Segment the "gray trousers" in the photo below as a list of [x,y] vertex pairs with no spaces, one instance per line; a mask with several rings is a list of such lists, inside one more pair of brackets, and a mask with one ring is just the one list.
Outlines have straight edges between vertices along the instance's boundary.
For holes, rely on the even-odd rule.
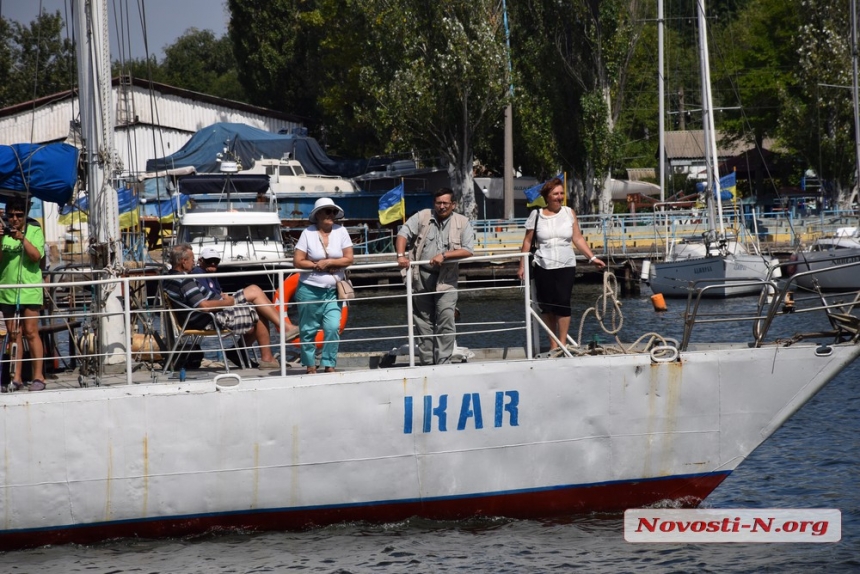
[[455,342],[455,309],[457,302],[457,290],[450,290],[436,293],[436,283],[438,275],[418,268],[416,286],[413,299],[413,318],[415,330],[418,337],[418,347],[420,364],[425,365],[447,362],[453,353]]

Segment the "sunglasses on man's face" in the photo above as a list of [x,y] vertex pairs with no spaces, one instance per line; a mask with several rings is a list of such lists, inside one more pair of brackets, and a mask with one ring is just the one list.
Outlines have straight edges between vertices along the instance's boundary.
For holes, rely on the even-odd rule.
[[203,261],[206,267],[214,266],[218,266],[220,262],[220,259],[216,258],[211,258],[213,259],[204,259]]
[[24,213],[22,212],[10,212],[6,214],[8,218],[12,219],[10,218],[20,219],[24,218]]

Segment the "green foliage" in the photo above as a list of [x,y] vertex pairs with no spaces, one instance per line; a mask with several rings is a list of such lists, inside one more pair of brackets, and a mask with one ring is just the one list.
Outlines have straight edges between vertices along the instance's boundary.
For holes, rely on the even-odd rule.
[[792,71],[792,81],[801,89],[781,90],[781,114],[779,120],[779,134],[783,141],[801,154],[809,166],[813,166],[822,178],[832,182],[837,191],[844,193],[854,178],[855,165],[852,100],[849,91],[839,86],[851,86],[851,57],[849,12],[846,1],[803,0],[798,3],[805,17],[795,38],[795,46],[798,60]]
[[238,64],[238,77],[252,103],[273,109],[303,116],[312,121],[320,117],[318,102],[321,72],[320,49],[325,29],[317,12],[319,3],[315,1],[272,0],[265,2],[254,0],[227,0],[231,16],[228,34]]
[[582,95],[581,102],[583,121],[583,137],[586,151],[594,166],[594,176],[596,181],[601,181],[608,176],[610,167],[618,163],[622,146],[622,135],[616,130],[611,129],[608,106],[602,94],[594,92]]
[[171,45],[164,49],[165,56],[162,65],[164,82],[171,85],[220,97],[232,97],[232,99],[244,99],[244,93],[237,80],[237,66],[230,41],[227,36],[217,39],[212,31],[190,28]]
[[62,37],[63,21],[58,11],[53,14],[43,11],[29,26],[3,19],[0,28],[3,45],[0,49],[0,71],[4,72],[3,86],[0,90],[0,108],[70,89],[75,80],[74,48],[70,39]]

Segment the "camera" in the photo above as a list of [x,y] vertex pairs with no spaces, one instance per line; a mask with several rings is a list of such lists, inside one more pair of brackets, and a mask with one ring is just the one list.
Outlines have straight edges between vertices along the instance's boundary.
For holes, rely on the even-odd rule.
[[13,233],[13,229],[6,218],[2,220],[3,231],[4,235],[10,235]]

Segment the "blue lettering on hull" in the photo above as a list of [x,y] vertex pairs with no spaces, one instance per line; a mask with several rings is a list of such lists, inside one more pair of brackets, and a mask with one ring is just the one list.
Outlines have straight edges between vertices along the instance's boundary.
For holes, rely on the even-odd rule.
[[[435,431],[440,432],[448,432],[448,415],[449,397],[446,393],[435,398],[431,395],[424,395],[419,402],[412,396],[404,396],[404,422],[403,431],[405,435],[413,433],[416,416],[421,425],[421,432],[428,433]],[[484,430],[484,411],[479,393],[464,393],[460,402],[459,410],[456,414],[457,420],[456,430],[461,431],[469,429]],[[518,426],[519,391],[499,391],[495,393],[493,403],[493,428],[500,428],[506,425],[511,426]],[[416,402],[422,405],[420,414],[415,412],[415,406]]]

